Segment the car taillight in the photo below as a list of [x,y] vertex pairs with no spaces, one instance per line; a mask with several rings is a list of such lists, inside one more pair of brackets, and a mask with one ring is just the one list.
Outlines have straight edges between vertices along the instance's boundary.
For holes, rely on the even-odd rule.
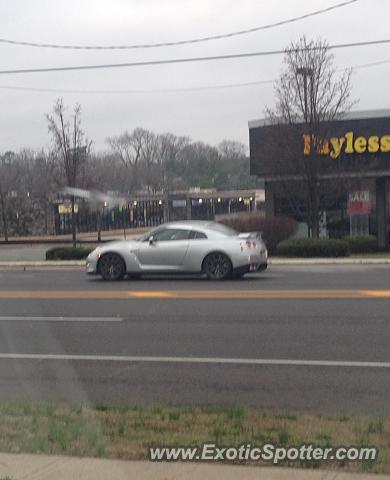
[[249,240],[244,241],[246,242],[241,242],[240,244],[241,250],[242,252],[244,248],[247,249],[252,249],[256,248],[256,242]]

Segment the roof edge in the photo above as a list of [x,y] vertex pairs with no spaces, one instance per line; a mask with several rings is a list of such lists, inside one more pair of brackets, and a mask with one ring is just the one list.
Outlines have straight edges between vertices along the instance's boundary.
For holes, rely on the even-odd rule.
[[[367,110],[359,110],[347,112],[335,121],[340,120],[349,120],[370,119],[383,118],[390,117],[390,107],[385,109]],[[249,129],[256,128],[273,125],[269,118],[262,118],[248,121]]]

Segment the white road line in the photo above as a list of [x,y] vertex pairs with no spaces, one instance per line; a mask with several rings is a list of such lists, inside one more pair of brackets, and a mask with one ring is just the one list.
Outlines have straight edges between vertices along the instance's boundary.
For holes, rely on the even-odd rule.
[[122,322],[124,318],[118,317],[77,317],[47,316],[0,316],[0,322],[4,321],[8,322],[19,321],[46,322]]
[[31,360],[66,360],[106,362],[118,362],[139,363],[143,362],[162,363],[181,363],[200,364],[245,365],[305,366],[316,367],[336,367],[359,368],[390,368],[390,362],[347,361],[309,360],[279,359],[224,358],[196,357],[130,356],[81,355],[53,354],[29,354],[7,353],[0,353],[0,359]]

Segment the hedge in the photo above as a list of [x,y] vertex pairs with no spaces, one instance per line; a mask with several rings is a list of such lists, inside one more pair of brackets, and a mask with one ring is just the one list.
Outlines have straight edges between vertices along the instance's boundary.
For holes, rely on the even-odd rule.
[[348,256],[350,252],[349,247],[347,242],[343,240],[331,239],[291,239],[280,242],[277,246],[276,254],[280,256],[293,257],[341,257]]
[[46,260],[82,260],[86,258],[93,249],[89,247],[55,247],[46,251]]
[[376,237],[372,235],[363,235],[359,236],[346,236],[342,239],[347,242],[349,246],[350,253],[367,253],[374,252],[378,250]]
[[260,231],[265,242],[268,250],[271,254],[275,253],[277,244],[283,240],[288,239],[296,231],[297,223],[295,220],[288,217],[280,216],[269,216],[265,217],[263,213],[256,212],[246,212],[235,214],[219,219],[218,221],[240,232]]

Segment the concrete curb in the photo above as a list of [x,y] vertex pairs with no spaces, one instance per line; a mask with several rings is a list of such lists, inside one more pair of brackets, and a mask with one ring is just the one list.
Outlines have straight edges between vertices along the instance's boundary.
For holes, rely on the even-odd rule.
[[[298,266],[321,265],[390,265],[390,258],[294,258],[288,259],[270,258],[267,263],[271,266]],[[85,261],[65,260],[63,261],[0,261],[0,269],[20,269],[24,270],[41,269],[48,269],[77,268],[77,269],[85,267]]]
[[271,265],[336,265],[386,265],[390,264],[390,257],[388,258],[274,258],[276,259],[270,258],[268,260],[268,264]]
[[88,480],[193,480],[201,479],[206,480],[234,480],[238,478],[245,480],[384,480],[389,476],[384,475],[357,473],[348,473],[340,471],[334,471],[271,467],[244,466],[197,463],[164,462],[129,461],[42,455],[20,454],[10,454],[0,453],[0,477],[7,475],[13,478],[22,478],[26,480],[53,480],[67,480],[71,479]]
[[20,269],[24,270],[31,269],[47,269],[78,268],[85,267],[85,261],[75,261],[70,261],[0,261],[0,269]]

